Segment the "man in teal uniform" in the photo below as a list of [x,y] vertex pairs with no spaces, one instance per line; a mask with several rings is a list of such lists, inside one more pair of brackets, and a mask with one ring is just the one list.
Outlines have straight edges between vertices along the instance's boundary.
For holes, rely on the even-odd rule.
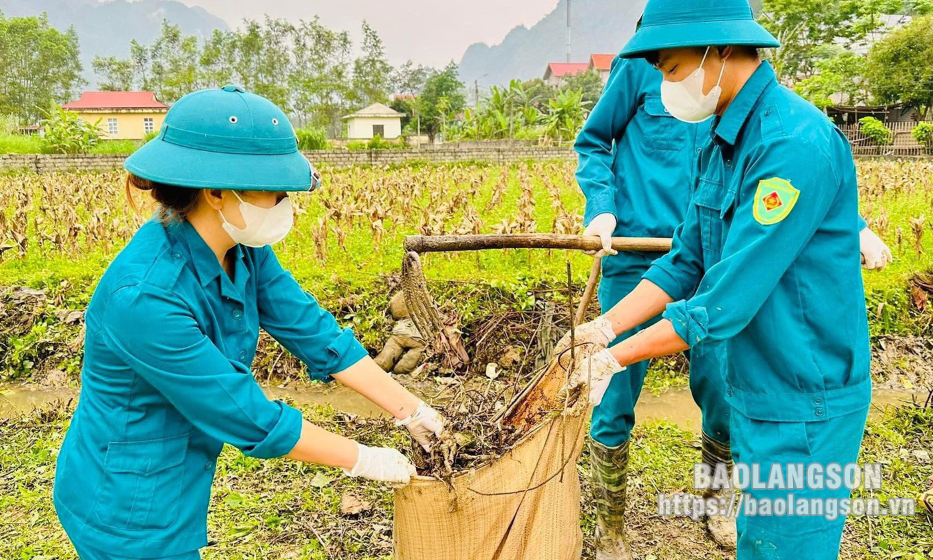
[[[630,364],[712,343],[722,345],[726,399],[731,406],[730,433],[733,459],[769,470],[772,464],[848,463],[856,461],[871,394],[867,320],[858,258],[860,221],[854,162],[845,137],[814,107],[777,83],[773,69],[758,58],[757,48],[779,46],[778,42],[755,22],[746,0],[650,0],[640,29],[621,55],[627,58],[648,58],[665,76],[661,91],[665,108],[678,119],[696,123],[715,114],[709,141],[701,150],[692,202],[675,236],[673,251],[651,267],[641,283],[604,317],[614,335],[630,331],[664,311],[663,320],[611,348],[593,355],[579,371],[589,374],[597,387]],[[742,512],[738,521],[738,560],[803,557],[820,560],[837,557],[844,520],[802,516],[747,516]],[[841,499],[848,496],[848,489],[812,488],[793,491],[797,498]],[[744,500],[785,497],[788,491],[748,489]]]
[[[579,155],[577,180],[586,197],[586,235],[645,237],[672,237],[676,227],[683,222],[694,179],[696,161],[702,145],[709,140],[710,123],[690,124],[677,120],[666,111],[660,99],[661,75],[644,60],[615,59],[606,88],[578,137],[575,148]],[[634,409],[642,388],[648,367],[648,361],[630,365],[627,375],[613,380],[601,404],[594,409],[591,427],[591,480],[597,504],[597,559],[630,558],[624,534],[625,497],[630,436],[635,423]],[[729,417],[716,346],[704,345],[690,351],[691,370],[690,383],[694,398],[702,413],[702,456],[711,466],[730,462],[728,425]],[[603,258],[603,276],[598,293],[601,308],[606,312],[636,287],[659,253],[625,252]],[[730,518],[711,517],[709,527],[712,538],[727,549],[735,546],[735,524]],[[617,337],[618,343],[657,321],[659,317]],[[596,256],[609,254],[605,249]]]
[[[688,123],[674,118],[661,102],[661,75],[645,59],[616,58],[604,92],[578,137],[575,148],[579,155],[577,180],[586,197],[585,234],[601,236],[608,245],[611,236],[651,237],[672,237],[676,227],[683,222],[695,179],[697,155],[710,138],[710,121]],[[591,477],[597,504],[597,554],[606,558],[625,558],[628,553],[624,540],[625,489],[629,439],[635,422],[634,408],[641,391],[648,366],[647,360],[627,367],[627,378],[613,379],[600,405],[594,409],[591,430]],[[729,411],[721,372],[720,347],[712,343],[690,349],[690,385],[693,396],[702,413],[701,445],[703,461],[713,467],[718,463],[731,464],[729,444]],[[596,255],[604,258],[599,297],[602,310],[608,311],[636,287],[659,254],[633,253],[614,254],[608,246]],[[863,265],[867,269],[882,269],[891,259],[890,251],[861,218],[859,224]],[[715,542],[728,549],[735,547],[735,524],[729,519],[715,515],[708,520],[710,533]],[[659,316],[615,338],[616,344],[660,320]]]

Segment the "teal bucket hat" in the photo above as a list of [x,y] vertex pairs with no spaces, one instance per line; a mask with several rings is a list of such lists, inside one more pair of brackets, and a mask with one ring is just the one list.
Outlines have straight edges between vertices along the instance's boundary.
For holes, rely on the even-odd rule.
[[755,21],[752,9],[747,0],[648,0],[641,26],[620,53],[623,58],[639,58],[656,51],[676,48],[738,45],[759,48],[780,48],[780,42],[770,33]]
[[181,98],[169,110],[158,136],[143,146],[125,161],[125,169],[136,176],[152,181],[181,187],[265,191],[310,191],[319,184],[319,177],[307,159],[300,153],[295,133],[285,114],[272,102],[260,96],[247,92],[241,87],[229,85],[222,88],[194,92]]

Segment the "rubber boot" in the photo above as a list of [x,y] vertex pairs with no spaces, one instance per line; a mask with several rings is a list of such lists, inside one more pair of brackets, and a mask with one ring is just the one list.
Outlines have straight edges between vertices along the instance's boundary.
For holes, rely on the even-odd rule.
[[590,438],[590,446],[591,478],[597,513],[596,542],[596,560],[632,560],[631,550],[625,536],[624,521],[626,502],[627,471],[629,455],[629,441],[618,447],[610,448],[602,445]]
[[927,490],[918,497],[917,502],[930,513],[933,514],[933,476],[931,476],[929,489]]
[[[717,441],[709,437],[706,433],[702,433],[702,461],[710,466],[714,474],[717,464],[726,464],[730,477],[729,487],[720,489],[709,489],[704,492],[704,498],[718,498],[721,504],[728,506],[729,502],[734,499],[734,509],[739,507],[738,501],[734,491],[731,486],[732,459],[730,446]],[[732,551],[736,550],[737,536],[735,517],[714,515],[707,517],[707,529],[713,541],[725,550]]]

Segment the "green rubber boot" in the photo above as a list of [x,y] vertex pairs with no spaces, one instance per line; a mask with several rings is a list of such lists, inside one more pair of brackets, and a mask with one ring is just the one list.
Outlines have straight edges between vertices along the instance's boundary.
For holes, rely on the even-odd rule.
[[[726,516],[714,515],[707,517],[707,529],[713,541],[726,551],[736,551],[737,537],[735,518]],[[730,446],[717,441],[702,432],[702,459],[705,464],[710,465],[714,474],[718,463],[726,464],[730,477],[733,465]],[[730,500],[735,500],[734,507],[738,509],[738,503],[730,483],[730,487],[716,490],[710,488],[704,492],[704,498],[718,498],[722,504],[728,504]]]
[[626,504],[627,470],[629,455],[629,441],[618,447],[610,448],[590,439],[591,478],[597,513],[596,542],[596,560],[632,560],[631,550],[625,536],[624,523]]

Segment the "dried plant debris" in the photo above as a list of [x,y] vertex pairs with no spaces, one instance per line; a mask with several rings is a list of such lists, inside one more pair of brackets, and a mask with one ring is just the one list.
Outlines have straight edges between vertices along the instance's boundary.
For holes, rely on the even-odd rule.
[[[552,373],[555,368],[551,365],[542,371],[533,372],[526,376],[481,376],[462,378],[450,378],[439,393],[427,399],[447,418],[447,436],[441,444],[426,454],[416,444],[412,445],[414,461],[421,475],[434,477],[449,482],[454,475],[480,467],[503,456],[523,437],[529,433],[529,426],[517,427],[502,421],[500,417],[519,395],[525,396],[523,392],[530,382],[536,381],[544,374]],[[549,416],[557,414],[585,403],[585,399],[580,399],[581,391],[577,389],[561,396],[560,402],[551,402],[541,407],[535,417],[537,424],[545,422]]]

